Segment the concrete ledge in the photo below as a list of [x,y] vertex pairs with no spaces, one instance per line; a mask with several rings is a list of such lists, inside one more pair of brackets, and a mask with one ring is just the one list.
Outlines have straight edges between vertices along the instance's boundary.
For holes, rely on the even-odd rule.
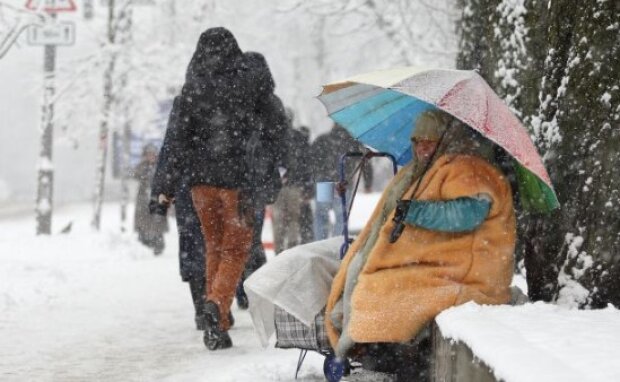
[[437,325],[433,321],[432,330],[432,340],[431,381],[436,382],[487,382],[498,381],[488,366],[476,358],[469,347],[461,342],[454,342],[443,337]]

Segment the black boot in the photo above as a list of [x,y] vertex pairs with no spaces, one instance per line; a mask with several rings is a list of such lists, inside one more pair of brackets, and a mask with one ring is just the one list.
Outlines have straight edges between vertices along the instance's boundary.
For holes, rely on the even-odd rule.
[[213,350],[224,349],[232,347],[232,341],[227,331],[223,331],[219,328],[220,314],[218,306],[212,301],[207,301],[205,305],[205,318],[207,327],[204,333],[204,343],[209,350]]

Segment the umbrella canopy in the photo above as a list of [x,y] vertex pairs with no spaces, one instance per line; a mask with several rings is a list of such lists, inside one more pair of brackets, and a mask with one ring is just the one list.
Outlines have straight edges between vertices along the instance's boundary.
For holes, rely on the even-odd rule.
[[359,141],[376,150],[389,153],[395,156],[399,164],[403,165],[412,159],[410,136],[415,126],[414,122],[421,112],[431,109],[439,109],[458,119],[501,147],[515,159],[520,193],[524,207],[531,210],[547,212],[559,206],[551,181],[541,159],[526,130],[517,118],[481,77],[475,71],[431,69],[407,67],[371,72],[326,85],[319,98],[334,121],[344,127]]

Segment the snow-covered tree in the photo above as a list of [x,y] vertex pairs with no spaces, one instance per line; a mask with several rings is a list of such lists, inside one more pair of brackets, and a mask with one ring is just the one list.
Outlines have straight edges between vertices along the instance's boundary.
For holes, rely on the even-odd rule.
[[103,204],[106,169],[109,146],[110,127],[113,111],[122,111],[118,107],[121,102],[120,98],[123,97],[125,102],[130,102],[129,97],[124,97],[127,93],[127,73],[122,73],[118,82],[116,78],[120,59],[130,51],[132,16],[132,2],[128,1],[123,4],[118,4],[113,0],[108,0],[108,15],[106,39],[104,45],[110,52],[105,58],[103,81],[103,98],[102,109],[99,124],[99,149],[96,172],[94,201],[95,205],[92,225],[98,230],[100,226],[101,216],[101,208]]
[[594,0],[586,7],[570,7],[570,2],[556,0],[549,3],[549,30],[550,48],[545,63],[545,75],[541,84],[539,114],[533,122],[535,136],[546,150],[545,157],[563,207],[559,219],[553,219],[543,234],[546,238],[536,249],[535,256],[558,253],[561,262],[554,265],[560,268],[556,297],[567,303],[603,308],[609,302],[620,306],[620,175],[618,177],[620,137],[620,3],[612,1]]
[[479,69],[528,126],[549,170],[562,207],[549,216],[521,215],[521,250],[524,254],[530,295],[533,299],[554,300],[573,306],[603,307],[608,303],[620,304],[620,221],[617,217],[620,210],[620,177],[614,175],[620,163],[617,151],[620,146],[620,63],[618,54],[620,49],[620,11],[618,2],[601,0],[588,2],[588,6],[574,7],[572,2],[564,0],[463,0],[462,7],[460,58],[461,67]]
[[[101,218],[101,205],[104,200],[107,168],[112,133],[117,133],[123,140],[121,183],[121,194],[122,200],[121,215],[125,216],[129,190],[127,185],[128,163],[128,140],[132,134],[145,135],[162,135],[157,128],[159,103],[171,96],[168,89],[181,87],[187,57],[193,49],[195,41],[187,38],[187,34],[196,35],[202,31],[213,1],[188,4],[181,8],[173,0],[159,0],[149,7],[139,6],[139,2],[110,0],[97,10],[103,17],[95,18],[91,27],[94,32],[98,47],[84,56],[70,61],[58,69],[62,80],[55,120],[62,128],[62,137],[77,144],[84,139],[96,139],[100,142],[95,173],[93,226],[98,228]],[[98,121],[92,118],[98,116]]]

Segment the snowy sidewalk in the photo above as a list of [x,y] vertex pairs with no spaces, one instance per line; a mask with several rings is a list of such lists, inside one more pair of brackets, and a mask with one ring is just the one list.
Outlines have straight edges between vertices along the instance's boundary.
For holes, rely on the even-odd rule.
[[[34,218],[0,220],[0,377],[2,381],[234,381],[293,381],[298,352],[293,350],[263,349],[253,331],[248,313],[234,310],[236,325],[231,332],[235,348],[216,352],[207,351],[202,342],[202,332],[195,330],[188,286],[179,279],[174,229],[167,237],[167,248],[162,257],[155,257],[134,239],[134,235],[118,233],[118,205],[106,207],[104,218],[105,226],[101,233],[92,233],[88,224],[91,209],[86,205],[61,211],[55,221],[56,230],[73,219],[73,231],[68,235],[55,235],[51,237],[34,237]],[[309,354],[301,373],[302,381],[322,381],[322,357]]]

